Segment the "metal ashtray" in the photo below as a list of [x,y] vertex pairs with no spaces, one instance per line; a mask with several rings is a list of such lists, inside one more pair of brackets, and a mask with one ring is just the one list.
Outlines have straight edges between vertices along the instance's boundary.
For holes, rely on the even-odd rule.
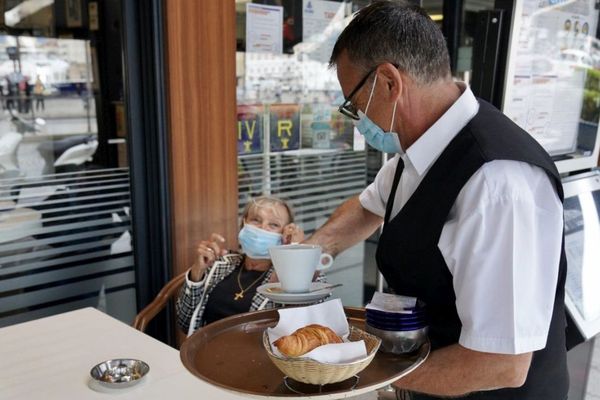
[[108,360],[98,364],[91,369],[90,374],[94,380],[103,386],[111,388],[125,388],[139,383],[145,375],[149,372],[149,365],[143,361],[134,359],[115,359]]

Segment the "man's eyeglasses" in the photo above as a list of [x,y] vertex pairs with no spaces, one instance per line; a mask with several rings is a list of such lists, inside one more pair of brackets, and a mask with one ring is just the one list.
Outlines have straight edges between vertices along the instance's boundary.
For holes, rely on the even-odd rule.
[[370,75],[377,69],[377,66],[368,72],[361,80],[345,99],[345,101],[340,105],[338,109],[340,113],[346,116],[355,120],[359,120],[360,119],[358,115],[358,110],[352,103],[352,98],[365,83]]

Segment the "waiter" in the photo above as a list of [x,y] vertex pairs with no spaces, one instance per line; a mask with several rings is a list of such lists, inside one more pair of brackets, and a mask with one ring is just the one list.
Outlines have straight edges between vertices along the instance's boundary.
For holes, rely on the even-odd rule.
[[380,1],[360,10],[339,37],[330,56],[346,99],[339,111],[353,120],[371,147],[396,155],[381,168],[374,182],[357,197],[347,200],[309,240],[333,254],[365,239],[384,223],[376,255],[377,263],[389,286],[398,294],[418,297],[426,303],[430,320],[429,334],[433,351],[423,365],[394,384],[399,388],[411,391],[414,400],[461,396],[471,399],[567,399],[568,375],[566,364],[564,294],[566,264],[563,246],[562,190],[560,178],[551,159],[536,141],[491,105],[476,98],[467,86],[452,81],[445,41],[441,31],[421,8],[400,2]]

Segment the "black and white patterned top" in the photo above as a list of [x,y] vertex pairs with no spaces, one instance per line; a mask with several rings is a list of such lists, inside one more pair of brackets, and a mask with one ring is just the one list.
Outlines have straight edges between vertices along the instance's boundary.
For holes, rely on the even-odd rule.
[[[204,324],[203,315],[211,293],[215,287],[240,266],[244,259],[242,254],[234,253],[230,253],[218,259],[205,273],[205,277],[202,281],[196,282],[189,280],[189,271],[178,297],[176,304],[177,321],[179,326],[186,331],[189,335]],[[249,311],[254,311],[272,308],[276,307],[276,303],[273,302],[260,293],[256,292],[254,293]],[[273,273],[273,267],[266,272],[261,282],[254,287],[268,283]],[[320,274],[317,278],[317,281],[322,282],[326,281],[325,275]],[[190,332],[190,322],[194,318],[193,328]]]

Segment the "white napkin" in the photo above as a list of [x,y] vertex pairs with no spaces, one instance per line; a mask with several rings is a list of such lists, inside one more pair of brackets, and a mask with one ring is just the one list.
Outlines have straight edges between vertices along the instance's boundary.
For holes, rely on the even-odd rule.
[[408,314],[414,312],[410,310],[416,306],[417,298],[378,292],[375,292],[371,302],[366,307],[366,309],[370,309],[387,312],[398,313],[406,313]]
[[323,345],[309,352],[302,356],[324,363],[335,364],[352,362],[365,358],[367,354],[366,347],[364,341],[348,342],[349,328],[342,304],[340,299],[336,299],[314,305],[302,307],[283,309],[278,310],[279,316],[279,322],[275,327],[266,329],[274,354],[281,356],[276,346],[271,344],[282,336],[288,335],[300,328],[312,324],[319,324],[330,328],[345,341],[344,343]]

